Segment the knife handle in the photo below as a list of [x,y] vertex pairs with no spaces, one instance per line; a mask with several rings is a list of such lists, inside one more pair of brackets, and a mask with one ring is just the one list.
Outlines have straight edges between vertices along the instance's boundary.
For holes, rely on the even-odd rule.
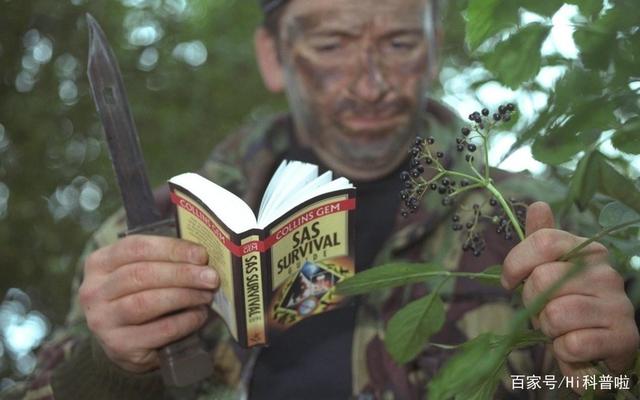
[[[160,361],[160,369],[164,384],[167,386],[180,387],[187,386],[205,379],[213,374],[213,360],[211,355],[205,350],[203,341],[196,331],[188,336],[178,340],[158,350]],[[121,233],[120,237],[135,234],[145,234],[172,237],[176,237],[175,220],[172,218]]]

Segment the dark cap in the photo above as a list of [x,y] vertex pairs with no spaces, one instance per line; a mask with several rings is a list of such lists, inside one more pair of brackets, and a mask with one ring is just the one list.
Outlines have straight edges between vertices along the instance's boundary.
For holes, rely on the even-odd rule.
[[286,3],[287,3],[288,0],[260,0],[260,4],[263,12],[266,15],[274,11]]

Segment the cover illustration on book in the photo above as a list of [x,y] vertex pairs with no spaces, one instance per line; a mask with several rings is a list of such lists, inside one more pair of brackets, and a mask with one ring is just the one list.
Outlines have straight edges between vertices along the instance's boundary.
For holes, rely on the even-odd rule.
[[335,284],[354,274],[354,252],[353,211],[355,207],[355,187],[345,178],[333,179],[330,170],[319,176],[317,166],[296,161],[290,162],[284,161],[275,173],[265,191],[257,218],[247,204],[235,195],[199,175],[189,173],[176,176],[169,181],[172,201],[175,205],[180,237],[202,244],[209,252],[209,265],[217,271],[220,278],[220,286],[215,294],[212,307],[225,322],[232,336],[244,347],[267,344],[270,332],[281,331],[306,318],[335,308],[345,303],[346,299],[335,293]]

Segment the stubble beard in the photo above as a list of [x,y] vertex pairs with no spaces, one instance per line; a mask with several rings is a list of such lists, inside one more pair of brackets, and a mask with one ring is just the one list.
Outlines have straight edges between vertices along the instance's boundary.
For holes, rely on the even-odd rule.
[[396,169],[407,157],[407,150],[419,130],[419,117],[416,112],[408,117],[408,122],[394,129],[390,132],[348,132],[346,128],[335,122],[324,124],[310,116],[310,111],[306,110],[300,115],[294,115],[296,130],[296,136],[304,147],[310,147],[324,164],[338,174],[347,176],[352,179],[365,181],[374,180],[384,176]]

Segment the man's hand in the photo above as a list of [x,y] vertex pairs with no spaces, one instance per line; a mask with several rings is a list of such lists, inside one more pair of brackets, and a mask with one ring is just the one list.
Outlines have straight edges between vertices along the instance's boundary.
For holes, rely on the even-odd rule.
[[[552,350],[564,376],[580,376],[586,373],[587,362],[603,360],[612,372],[619,373],[632,366],[639,343],[639,335],[634,319],[634,309],[624,290],[623,278],[607,263],[607,248],[595,242],[588,245],[581,253],[582,257],[579,262],[584,263],[583,270],[555,292],[544,308],[533,320],[534,326],[552,339]],[[526,239],[513,248],[504,261],[502,283],[505,288],[512,289],[524,280],[523,301],[527,306],[539,295],[563,277],[573,264],[556,260],[587,239],[554,228],[554,217],[547,203],[537,202],[529,207],[526,220]]]
[[218,277],[214,270],[207,266],[207,253],[201,246],[179,239],[155,236],[134,235],[125,238],[110,246],[97,250],[87,258],[84,268],[84,280],[79,291],[80,302],[85,314],[89,328],[96,337],[109,358],[124,370],[139,373],[151,370],[159,365],[156,349],[183,337],[194,331],[207,320],[208,306],[219,283]]

